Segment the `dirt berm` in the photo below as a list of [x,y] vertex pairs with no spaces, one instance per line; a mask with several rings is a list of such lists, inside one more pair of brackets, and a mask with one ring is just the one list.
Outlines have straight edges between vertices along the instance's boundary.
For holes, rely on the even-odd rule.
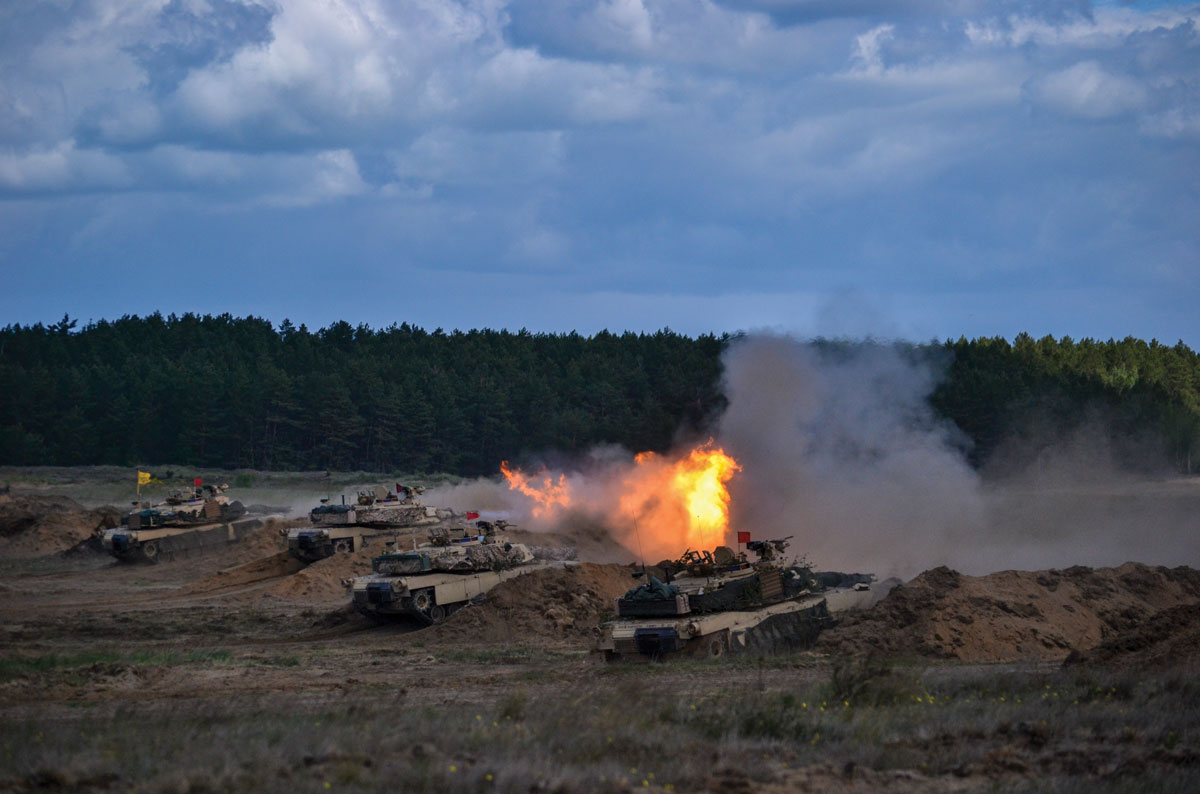
[[594,627],[613,614],[615,600],[637,584],[629,567],[612,564],[581,563],[564,565],[560,563],[502,583],[487,593],[484,603],[469,606],[457,613],[443,625],[435,627],[431,632],[434,638],[458,642],[475,640],[483,642],[557,638],[578,640],[580,636],[590,636]]
[[1200,671],[1200,603],[1193,603],[1162,610],[1143,623],[1111,637],[1092,650],[1069,658],[1067,663],[1094,664],[1121,670],[1144,670],[1189,669],[1194,673]]
[[933,568],[894,590],[870,610],[847,617],[841,625],[820,635],[815,650],[826,653],[906,655],[979,662],[1065,659],[1073,650],[1085,652],[1139,627],[1156,613],[1200,601],[1200,571],[1184,567],[1169,569],[1128,562],[1120,567],[1096,569],[1078,566],[1062,570],[1004,571],[979,577],[966,576],[945,567]]
[[45,495],[18,495],[2,494],[0,498],[0,555],[11,558],[37,557],[63,553],[90,539],[98,530],[118,526],[122,513],[118,508],[110,506],[89,509],[68,497]]
[[372,549],[364,549],[352,554],[339,554],[307,565],[289,555],[284,534],[289,527],[307,525],[307,521],[296,519],[267,519],[263,527],[250,535],[245,541],[230,548],[220,559],[228,565],[185,586],[181,592],[195,595],[220,594],[228,600],[253,601],[266,597],[305,603],[341,602],[348,598],[343,582],[346,578],[370,573]]

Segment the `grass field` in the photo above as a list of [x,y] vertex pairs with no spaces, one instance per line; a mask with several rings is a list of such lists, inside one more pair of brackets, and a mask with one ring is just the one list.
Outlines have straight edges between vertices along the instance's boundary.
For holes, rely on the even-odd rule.
[[[576,654],[540,653],[488,700],[460,702],[454,681],[491,660],[435,651],[433,665],[415,672],[404,654],[394,657],[394,681],[342,682],[328,698],[262,692],[225,698],[219,690],[202,699],[139,698],[136,688],[120,699],[69,703],[46,714],[9,715],[0,729],[4,760],[0,786],[8,790],[101,789],[149,791],[380,791],[447,792],[785,790],[802,782],[817,789],[920,784],[922,790],[1046,791],[1195,791],[1200,784],[1196,739],[1200,736],[1200,682],[1182,675],[1131,677],[1098,672],[852,662],[837,664],[776,657],[613,667],[582,663]],[[0,663],[3,687],[87,687],[89,678],[109,678],[172,665],[185,675],[201,676],[214,667],[251,674],[263,661],[233,649],[199,652],[6,657]],[[310,662],[301,652],[290,664]]]

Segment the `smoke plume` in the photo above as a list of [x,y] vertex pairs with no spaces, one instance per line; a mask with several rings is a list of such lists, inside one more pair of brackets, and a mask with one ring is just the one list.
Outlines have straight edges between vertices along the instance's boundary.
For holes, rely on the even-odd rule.
[[[783,336],[753,335],[733,341],[723,356],[723,389],[729,404],[714,426],[711,445],[687,445],[650,457],[607,445],[565,465],[527,472],[530,487],[562,486],[567,499],[548,507],[492,479],[432,490],[426,503],[493,512],[535,530],[588,537],[599,561],[673,558],[690,548],[734,545],[734,532],[749,531],[755,540],[792,536],[792,549],[821,569],[856,570],[903,578],[943,564],[971,574],[1005,569],[1116,565],[1131,559],[1153,564],[1200,563],[1200,489],[1194,481],[1153,482],[1122,475],[1096,477],[1100,455],[1076,436],[1039,438],[1035,464],[1000,479],[985,479],[967,463],[968,441],[953,424],[937,415],[927,401],[945,371],[936,349],[872,342],[804,342]],[[728,472],[728,525],[714,536],[697,535],[696,513],[670,489],[676,475],[699,447],[725,451],[738,467]],[[605,532],[613,539],[607,551],[595,539]]]
[[905,346],[874,343],[810,344],[783,337],[753,336],[734,342],[724,355],[725,390],[729,402],[716,437],[743,466],[743,474],[731,482],[733,526],[763,538],[795,534],[794,542],[818,567],[865,570],[906,577],[941,564],[969,573],[1084,565],[1113,566],[1128,561],[1172,565],[1200,563],[1200,483],[1194,479],[1149,479],[1121,470],[1112,458],[1128,459],[1136,438],[1114,448],[1101,433],[1088,433],[1086,419],[1069,433],[1058,429],[1012,441],[1037,451],[1034,455],[1014,454],[1013,444],[1001,444],[1008,464],[1003,478],[983,477],[966,462],[967,443],[954,425],[936,415],[927,402],[944,369],[928,350],[920,354]]
[[938,378],[930,362],[915,359],[902,348],[874,343],[815,346],[784,337],[755,336],[736,341],[724,355],[725,393],[730,403],[719,424],[718,439],[743,466],[743,475],[731,483],[734,525],[759,537],[795,536],[793,543],[818,567],[908,574],[946,561],[946,550],[966,535],[977,534],[985,522],[978,478],[966,462],[957,429],[935,416],[926,401]]

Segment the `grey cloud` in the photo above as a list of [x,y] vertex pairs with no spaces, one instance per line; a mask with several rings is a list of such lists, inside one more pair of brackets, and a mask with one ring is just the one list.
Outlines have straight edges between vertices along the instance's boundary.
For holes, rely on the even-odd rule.
[[1142,83],[1128,76],[1108,71],[1094,60],[1081,62],[1060,71],[1040,76],[1031,82],[1027,88],[1028,95],[1036,104],[1064,114],[1090,119],[1104,119],[1140,110],[1149,102],[1148,91]]
[[718,0],[720,4],[739,10],[752,11],[766,14],[780,24],[787,25],[803,24],[830,18],[853,17],[857,18],[886,16],[891,18],[917,16],[933,13],[947,13],[959,4],[951,0]]
[[904,19],[934,17],[958,17],[991,13],[1002,15],[1016,14],[1058,20],[1074,15],[1090,17],[1092,4],[1089,0],[966,0],[715,0],[721,4],[735,9],[765,13],[780,25],[799,25],[830,18],[873,18]]
[[174,90],[190,71],[228,60],[243,48],[267,44],[271,38],[270,23],[277,10],[257,3],[237,2],[233,0],[212,0],[199,7],[184,0],[171,0],[159,13],[154,25],[155,35],[131,44],[127,49],[145,71],[148,81],[148,92],[161,98]]
[[17,154],[0,152],[0,190],[17,195],[42,195],[68,189],[73,191],[126,190],[134,181],[124,160],[102,151],[77,149],[73,140],[66,140],[47,147],[39,147]]
[[[171,3],[164,12],[140,4],[99,28],[99,4],[78,4],[71,13],[25,4],[6,18],[27,28],[0,57],[0,204],[42,197],[43,226],[26,220],[0,231],[0,251],[35,253],[37,239],[64,262],[73,258],[31,230],[54,227],[61,236],[97,217],[98,261],[127,259],[168,194],[174,237],[151,235],[161,253],[176,239],[197,243],[185,258],[254,238],[262,262],[276,249],[306,262],[318,255],[429,277],[439,274],[537,274],[527,288],[675,298],[709,312],[713,295],[811,294],[860,287],[903,290],[919,284],[971,294],[1019,279],[1062,287],[1084,269],[1125,277],[1122,262],[1153,261],[1153,283],[1186,273],[1195,247],[1197,156],[1185,145],[1200,134],[1196,34],[1187,9],[1086,8],[1077,3],[917,2],[875,13],[870,3],[841,6],[865,13],[784,26],[744,4],[593,2],[297,3],[276,6]],[[210,234],[187,232],[188,214]],[[1080,92],[1090,73],[1095,90]]]

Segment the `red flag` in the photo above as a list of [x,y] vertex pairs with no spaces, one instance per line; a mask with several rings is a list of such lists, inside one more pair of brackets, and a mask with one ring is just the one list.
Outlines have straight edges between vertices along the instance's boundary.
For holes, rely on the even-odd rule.
[[477,520],[480,516],[480,512],[468,511],[466,514],[468,520]]
[[194,487],[200,487],[202,484],[202,478],[198,477],[197,477],[195,478],[194,479]]
[[751,536],[750,532],[746,531],[737,531],[737,542],[740,544],[745,544],[751,542]]

